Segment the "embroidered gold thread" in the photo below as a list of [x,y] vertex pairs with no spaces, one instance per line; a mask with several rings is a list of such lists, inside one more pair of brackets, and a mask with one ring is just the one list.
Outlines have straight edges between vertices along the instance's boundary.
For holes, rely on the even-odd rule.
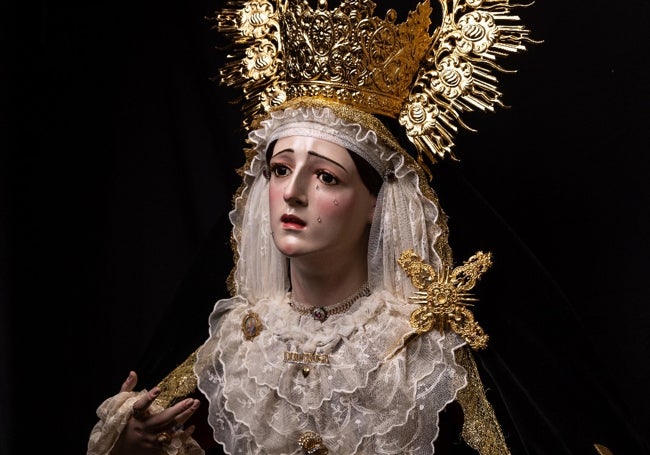
[[330,359],[328,354],[306,353],[284,351],[284,362],[291,363],[305,364],[330,365]]
[[162,391],[155,400],[155,403],[165,408],[169,407],[195,391],[197,386],[197,380],[193,368],[196,361],[196,350],[161,381],[158,385]]
[[485,390],[482,384],[476,364],[470,350],[465,346],[455,352],[458,363],[466,369],[468,385],[458,392],[458,401],[463,409],[464,419],[462,431],[462,437],[468,445],[478,451],[480,455],[510,455],[503,433],[493,409],[487,398]]

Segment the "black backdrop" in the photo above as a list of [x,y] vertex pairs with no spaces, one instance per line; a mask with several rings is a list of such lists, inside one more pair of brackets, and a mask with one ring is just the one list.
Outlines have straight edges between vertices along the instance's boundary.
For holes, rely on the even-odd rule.
[[[142,373],[141,387],[151,387],[164,369],[179,361],[207,335],[207,315],[216,299],[227,295],[223,282],[231,266],[227,212],[238,181],[235,169],[242,161],[238,108],[227,103],[233,94],[211,81],[224,57],[206,19],[220,5],[219,1],[102,3],[16,2],[3,3],[0,13],[3,34],[2,97],[0,252],[3,258],[0,274],[1,453],[84,453],[96,406],[117,390],[131,368]],[[525,282],[526,267],[508,262],[499,242],[506,237],[553,288],[581,327],[574,331],[589,348],[590,372],[618,412],[610,418],[623,421],[641,436],[650,428],[648,405],[650,317],[646,285],[650,191],[645,122],[650,90],[646,25],[650,19],[650,2],[562,2],[540,1],[520,13],[543,44],[505,62],[519,73],[500,77],[508,108],[470,120],[479,133],[460,132],[456,150],[462,162],[443,164],[436,170],[441,201],[450,216],[452,245],[462,260],[477,249],[494,250],[497,270],[504,270],[503,286]],[[535,319],[541,309],[525,305],[527,288],[511,311]],[[540,329],[561,344],[567,324],[551,322]],[[482,314],[489,314],[490,299],[482,295]],[[486,295],[490,296],[490,271],[484,278]],[[508,333],[490,333],[497,342]],[[500,341],[516,349],[517,340]]]

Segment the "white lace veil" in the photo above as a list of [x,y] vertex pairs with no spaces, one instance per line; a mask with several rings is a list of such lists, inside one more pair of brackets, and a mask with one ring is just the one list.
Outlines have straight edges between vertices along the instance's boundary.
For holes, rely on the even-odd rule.
[[[386,290],[405,301],[414,290],[408,278],[397,262],[399,255],[409,247],[437,270],[441,269],[445,256],[435,249],[437,242],[446,229],[442,215],[434,196],[419,167],[406,153],[383,125],[366,114],[327,102],[285,102],[285,109],[270,112],[270,117],[260,123],[260,127],[250,132],[251,155],[244,170],[243,182],[230,215],[236,249],[236,264],[233,276],[236,293],[253,302],[261,298],[285,293],[289,285],[287,262],[274,246],[270,230],[267,188],[268,180],[264,175],[267,148],[274,140],[292,135],[310,135],[333,142],[359,155],[373,167],[383,178],[370,234],[368,253],[368,280],[371,291]],[[422,189],[431,193],[425,196]]]

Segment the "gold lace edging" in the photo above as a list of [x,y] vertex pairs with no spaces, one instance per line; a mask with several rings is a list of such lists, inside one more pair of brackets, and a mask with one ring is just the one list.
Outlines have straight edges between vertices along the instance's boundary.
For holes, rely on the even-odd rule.
[[197,380],[193,368],[197,358],[198,349],[187,357],[185,361],[179,365],[162,380],[157,386],[161,388],[161,392],[154,402],[164,408],[166,408],[172,405],[186,397],[195,391],[197,387]]
[[468,445],[478,451],[480,455],[511,455],[504,436],[493,409],[486,396],[475,361],[468,347],[464,346],[456,351],[456,358],[459,364],[467,370],[468,376],[468,385],[463,389],[459,391],[457,399],[463,409],[464,419],[462,437]]

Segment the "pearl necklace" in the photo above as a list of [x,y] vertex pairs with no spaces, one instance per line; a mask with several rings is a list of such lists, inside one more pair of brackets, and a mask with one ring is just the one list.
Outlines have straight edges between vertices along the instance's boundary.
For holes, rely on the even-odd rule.
[[343,313],[349,309],[359,298],[367,296],[371,293],[367,283],[364,283],[356,292],[342,301],[326,307],[315,307],[303,305],[294,301],[290,292],[289,295],[289,304],[293,310],[303,315],[311,315],[314,319],[322,323],[331,315]]

